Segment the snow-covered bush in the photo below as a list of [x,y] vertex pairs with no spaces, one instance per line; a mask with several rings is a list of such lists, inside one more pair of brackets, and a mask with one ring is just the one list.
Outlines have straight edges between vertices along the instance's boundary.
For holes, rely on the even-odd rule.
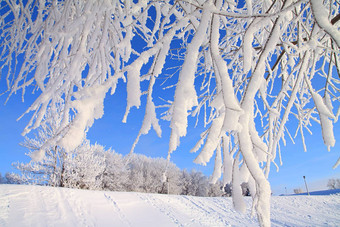
[[226,184],[223,189],[224,191],[224,192],[223,196],[230,197],[232,196],[232,184]]
[[5,183],[10,184],[26,184],[28,183],[25,178],[23,178],[18,174],[14,173],[10,173],[8,171],[5,175]]
[[57,186],[52,183],[52,178],[50,178],[51,174],[50,170],[47,164],[47,168],[46,169],[44,165],[45,161],[42,161],[37,163],[33,162],[25,163],[13,163],[12,165],[21,172],[20,177],[22,183],[32,184],[43,185]]
[[303,193],[303,190],[300,188],[295,189],[293,190],[295,194],[299,194]]
[[220,197],[224,195],[223,186],[223,185],[222,181],[218,181],[214,184],[210,183],[208,189],[208,195],[206,196],[211,197]]

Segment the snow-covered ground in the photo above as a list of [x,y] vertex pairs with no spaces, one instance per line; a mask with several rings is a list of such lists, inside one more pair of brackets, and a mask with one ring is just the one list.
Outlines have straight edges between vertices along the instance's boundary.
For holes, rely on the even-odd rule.
[[[36,186],[14,185],[0,185],[0,226],[103,226],[129,226],[148,227],[155,226],[159,227],[172,226],[258,226],[256,218],[250,216],[249,212],[245,215],[237,213],[233,208],[231,198],[209,198],[185,196],[151,194],[123,192],[92,191]],[[271,220],[273,226],[340,226],[340,194],[324,196],[273,196],[271,205],[272,215]],[[251,207],[251,198],[245,198],[249,209]]]

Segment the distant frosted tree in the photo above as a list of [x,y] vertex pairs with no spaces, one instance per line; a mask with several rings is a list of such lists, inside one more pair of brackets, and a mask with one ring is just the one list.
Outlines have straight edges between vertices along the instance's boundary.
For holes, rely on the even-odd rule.
[[103,146],[97,144],[91,145],[87,139],[82,144],[82,145],[75,149],[75,151],[71,153],[68,153],[65,162],[65,168],[64,185],[65,187],[85,189],[96,190],[102,189],[102,183],[103,173],[105,169],[105,150]]
[[223,187],[223,183],[221,181],[217,181],[215,184],[211,184],[210,182],[208,189],[208,196],[211,197],[220,197],[224,195]]
[[195,170],[191,170],[189,173],[187,170],[182,170],[182,174],[180,179],[182,187],[182,194],[186,195],[199,196],[203,197],[208,196],[209,186],[210,186],[208,178],[201,172]]
[[67,154],[63,148],[56,144],[48,142],[54,140],[60,125],[62,103],[57,103],[57,105],[48,109],[46,115],[42,120],[40,127],[36,131],[35,136],[31,138],[26,136],[24,142],[19,144],[30,151],[26,154],[33,159],[28,163],[13,163],[14,167],[18,169],[22,173],[22,177],[28,182],[36,184],[40,184],[59,187],[64,185],[65,159]]
[[126,191],[126,187],[128,180],[128,175],[127,166],[123,160],[123,159],[122,155],[115,152],[111,150],[109,150],[105,152],[105,168],[103,172],[102,182],[103,186],[102,186],[104,190],[117,191]]
[[331,189],[340,189],[340,179],[336,179],[332,178],[334,179],[329,179],[327,185],[328,188]]
[[126,185],[127,192],[128,191],[144,192],[143,191],[143,171],[142,173],[143,166],[146,161],[146,156],[134,154],[133,154],[129,157],[128,158],[127,163],[128,177],[128,181]]
[[[180,176],[181,172],[179,168],[172,162],[168,162],[167,160],[162,158],[155,159],[155,163],[158,167],[158,171],[162,174],[160,177],[162,186],[158,193],[165,194],[180,194],[181,192],[181,187]],[[167,173],[164,180],[164,169],[167,169]]]
[[[333,127],[339,116],[340,26],[339,1],[333,0],[227,0],[129,1],[29,0],[25,1],[2,1],[0,24],[0,66],[7,83],[9,96],[21,90],[23,95],[30,84],[41,93],[26,113],[35,112],[24,130],[24,134],[40,126],[47,111],[61,97],[65,102],[62,121],[55,139],[49,141],[50,145],[60,144],[67,153],[80,145],[89,127],[93,126],[94,120],[103,117],[104,100],[107,93],[114,94],[118,81],[126,82],[127,95],[126,112],[122,120],[126,123],[130,109],[141,107],[141,96],[146,96],[146,105],[143,123],[133,148],[141,135],[147,134],[152,126],[160,137],[161,131],[157,106],[166,108],[163,118],[170,121],[171,135],[169,141],[169,156],[179,146],[181,137],[186,136],[189,116],[197,117],[207,127],[193,152],[198,151],[203,146],[195,162],[205,165],[216,151],[214,178],[218,178],[222,172],[233,185],[239,187],[240,179],[250,182],[249,186],[252,191],[259,222],[263,226],[270,226],[270,186],[267,179],[272,162],[278,167],[276,160],[282,165],[280,146],[300,134],[306,151],[304,132],[310,133],[311,122],[321,124],[324,143],[330,149],[335,143]],[[159,87],[170,89],[162,98],[163,103],[154,99]],[[241,207],[242,200],[234,197],[235,207]],[[289,127],[286,123],[294,117],[297,123]],[[334,167],[340,164],[339,158]],[[240,162],[244,166],[241,172]]]
[[[179,168],[173,163],[161,158],[149,158],[143,155],[139,154],[131,154],[127,156],[126,155],[125,159],[128,175],[128,181],[126,187],[128,191],[147,192],[152,193],[158,193],[167,194],[168,192],[171,194],[179,194],[181,190],[180,189],[180,179],[179,181],[180,172]],[[164,171],[168,168],[168,173],[165,180],[163,179]]]
[[185,168],[181,173],[181,175],[180,180],[182,189],[181,192],[182,195],[189,195],[191,183],[190,179],[190,175],[188,171]]

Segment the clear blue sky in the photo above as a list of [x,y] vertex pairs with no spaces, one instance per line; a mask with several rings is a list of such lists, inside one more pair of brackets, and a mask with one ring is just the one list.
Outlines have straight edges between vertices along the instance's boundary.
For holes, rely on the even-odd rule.
[[[295,146],[288,140],[287,147],[281,147],[283,164],[278,173],[273,167],[270,174],[270,180],[274,194],[284,193],[286,187],[288,193],[292,193],[294,188],[298,188],[305,189],[302,176],[306,176],[307,182],[311,190],[317,190],[326,188],[327,179],[334,177],[340,178],[340,168],[333,170],[332,167],[336,161],[340,154],[340,130],[339,123],[335,124],[334,128],[334,132],[337,143],[328,153],[326,146],[323,144],[320,125],[314,124],[312,137],[306,132],[307,153],[303,152],[302,140],[297,136]],[[97,142],[107,148],[113,148],[117,153],[126,154],[130,151],[131,146],[137,135],[142,122],[144,111],[142,107],[138,110],[134,108],[129,115],[127,124],[121,123],[125,109],[126,97],[124,84],[120,83],[117,89],[118,95],[110,96],[108,93],[105,103],[105,113],[103,118],[96,121],[88,133],[88,137],[92,143]],[[0,96],[0,171],[3,175],[7,172],[15,171],[11,164],[17,161],[24,162],[28,162],[29,158],[24,154],[29,151],[18,144],[25,139],[20,135],[30,118],[29,114],[19,121],[15,121],[29,106],[33,101],[35,96],[27,93],[25,97],[25,103],[21,102],[21,94],[13,95],[8,103],[4,105],[7,96]],[[205,173],[206,175],[210,175],[213,170],[213,158],[207,166],[194,165],[193,160],[197,155],[189,152],[199,138],[200,133],[202,132],[201,127],[197,128],[190,127],[187,137],[181,139],[181,145],[172,155],[171,160],[181,169],[185,168],[189,169],[194,168]],[[147,136],[142,136],[139,143],[136,147],[135,152],[144,154],[153,157],[166,157],[168,148],[168,141],[170,133],[168,122],[161,121],[163,133],[161,140],[153,130]],[[4,77],[0,81],[1,92],[5,89]],[[193,127],[195,119],[191,118],[190,123]]]

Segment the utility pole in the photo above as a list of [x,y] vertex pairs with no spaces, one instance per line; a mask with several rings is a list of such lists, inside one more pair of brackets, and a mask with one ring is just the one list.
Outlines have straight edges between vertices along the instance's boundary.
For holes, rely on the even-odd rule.
[[310,196],[307,185],[305,178],[305,176],[303,176],[306,188],[308,196],[309,194]]
[[169,185],[170,187],[169,182],[169,178],[167,176],[167,194],[169,195],[170,194],[169,189],[170,188]]

